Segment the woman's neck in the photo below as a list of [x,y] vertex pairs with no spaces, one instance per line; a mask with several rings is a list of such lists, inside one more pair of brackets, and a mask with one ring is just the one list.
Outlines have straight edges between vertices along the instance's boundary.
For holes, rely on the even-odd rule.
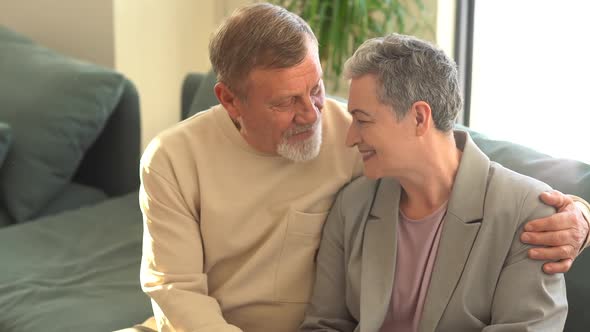
[[462,153],[455,145],[454,137],[452,135],[432,144],[427,144],[428,148],[422,155],[424,156],[409,176],[398,179],[403,189],[400,201],[400,208],[407,217],[411,219],[420,219],[429,215],[449,200],[454,182],[459,166]]

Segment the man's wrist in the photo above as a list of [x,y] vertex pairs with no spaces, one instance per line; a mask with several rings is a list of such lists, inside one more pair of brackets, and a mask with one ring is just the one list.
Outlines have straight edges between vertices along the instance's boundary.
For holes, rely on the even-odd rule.
[[579,197],[571,195],[572,199],[574,200],[574,204],[579,208],[589,227],[589,231],[587,235],[586,236],[586,240],[584,245],[582,249],[586,248],[590,246],[590,204],[583,199]]

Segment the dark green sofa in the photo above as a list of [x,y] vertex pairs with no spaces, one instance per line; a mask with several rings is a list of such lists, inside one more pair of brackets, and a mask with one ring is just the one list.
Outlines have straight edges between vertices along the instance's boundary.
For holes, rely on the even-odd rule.
[[0,227],[29,221],[37,218],[97,202],[107,198],[127,193],[138,188],[139,178],[137,169],[140,155],[140,124],[139,97],[133,83],[115,71],[65,56],[36,43],[26,37],[0,25],[0,123],[7,128],[8,141],[0,139],[0,149],[7,152],[4,158],[0,159]]
[[0,149],[0,267],[0,331],[108,331],[133,324],[145,318],[151,311],[149,300],[141,291],[138,280],[142,226],[138,200],[140,144],[140,114],[139,97],[133,83],[117,72],[67,57],[48,49],[5,27],[0,26]]

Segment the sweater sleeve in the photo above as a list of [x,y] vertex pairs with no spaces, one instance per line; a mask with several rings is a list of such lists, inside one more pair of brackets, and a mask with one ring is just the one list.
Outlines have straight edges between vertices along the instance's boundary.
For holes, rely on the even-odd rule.
[[[574,201],[576,205],[580,210],[583,216],[588,224],[590,230],[590,204],[583,199],[579,197],[573,195],[569,195]],[[590,247],[590,232],[586,235],[586,240],[585,244],[582,248],[581,251],[582,249]]]
[[239,328],[229,324],[224,320],[219,303],[215,298],[208,296],[207,275],[203,270],[204,254],[198,214],[199,208],[191,205],[199,201],[198,197],[192,197],[187,201],[180,189],[179,182],[188,179],[176,179],[172,165],[161,150],[150,151],[148,146],[149,157],[142,158],[141,174],[140,205],[143,215],[143,249],[140,276],[142,289],[151,299],[156,321],[160,331],[225,332],[240,332]]

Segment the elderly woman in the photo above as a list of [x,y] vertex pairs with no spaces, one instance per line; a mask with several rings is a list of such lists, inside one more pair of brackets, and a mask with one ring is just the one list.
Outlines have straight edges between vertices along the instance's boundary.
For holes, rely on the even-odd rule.
[[518,241],[525,221],[550,215],[555,211],[538,201],[539,193],[550,189],[547,185],[509,170],[489,160],[476,146],[467,133],[453,130],[454,121],[462,104],[455,64],[440,50],[426,42],[408,36],[394,35],[366,41],[346,64],[346,71],[351,79],[349,105],[354,120],[348,131],[347,144],[357,147],[363,158],[365,175],[344,188],[339,194],[326,223],[318,255],[317,277],[311,303],[301,329],[305,331],[422,331],[562,331],[567,313],[566,291],[563,274],[548,275],[542,272],[542,262],[527,259],[527,246]]

